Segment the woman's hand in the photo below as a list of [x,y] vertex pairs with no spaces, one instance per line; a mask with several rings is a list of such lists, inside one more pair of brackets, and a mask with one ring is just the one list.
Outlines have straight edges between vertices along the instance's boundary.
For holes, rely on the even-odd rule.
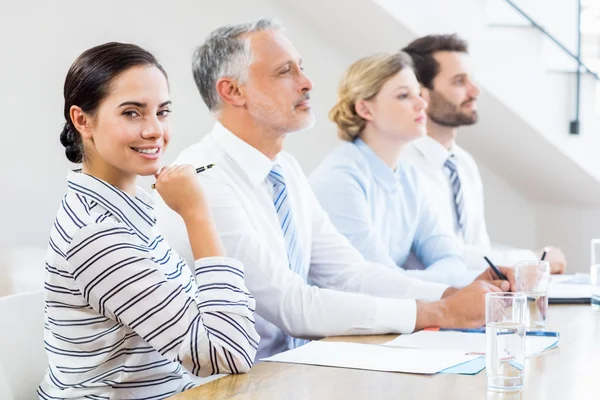
[[199,183],[195,169],[190,165],[180,165],[163,168],[155,175],[156,179],[155,188],[168,206],[181,216],[186,226],[189,240],[195,261],[205,257],[220,256],[225,256],[225,251],[211,214],[210,208],[203,191]]
[[155,176],[156,178],[155,188],[158,192],[165,203],[185,220],[190,219],[196,219],[209,215],[209,211],[204,194],[198,182],[195,169],[190,165],[176,165],[162,168]]

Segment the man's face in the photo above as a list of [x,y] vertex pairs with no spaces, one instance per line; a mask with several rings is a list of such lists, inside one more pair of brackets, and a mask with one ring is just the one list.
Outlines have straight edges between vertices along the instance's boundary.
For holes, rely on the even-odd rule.
[[249,68],[247,82],[240,87],[245,96],[247,109],[256,125],[262,127],[266,130],[279,133],[287,133],[297,131],[312,126],[314,119],[309,102],[309,92],[312,88],[312,83],[303,72],[302,61],[290,40],[280,32],[271,30],[256,32],[250,36],[250,45],[253,56],[252,62]]
[[432,82],[433,89],[423,89],[423,98],[428,102],[427,115],[432,121],[440,125],[450,127],[457,127],[476,123],[478,119],[476,100],[480,92],[473,82],[468,62],[468,54],[460,52],[440,51],[432,55],[439,64],[439,72]]

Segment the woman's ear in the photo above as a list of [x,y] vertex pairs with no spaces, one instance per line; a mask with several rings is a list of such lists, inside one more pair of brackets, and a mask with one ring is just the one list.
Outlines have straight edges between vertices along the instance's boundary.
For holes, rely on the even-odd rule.
[[372,121],[373,118],[370,107],[371,105],[370,103],[363,99],[361,99],[355,103],[355,110],[357,114],[358,115],[365,120],[370,121]]
[[82,137],[82,139],[92,139],[92,118],[87,114],[78,106],[73,105],[70,109],[70,117],[73,125]]

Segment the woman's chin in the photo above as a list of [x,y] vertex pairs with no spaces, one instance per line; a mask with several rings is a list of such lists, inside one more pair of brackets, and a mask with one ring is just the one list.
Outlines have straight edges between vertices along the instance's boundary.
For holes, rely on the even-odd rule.
[[139,168],[137,172],[137,175],[142,176],[151,176],[155,175],[160,169],[162,167],[158,164],[154,165],[150,165]]

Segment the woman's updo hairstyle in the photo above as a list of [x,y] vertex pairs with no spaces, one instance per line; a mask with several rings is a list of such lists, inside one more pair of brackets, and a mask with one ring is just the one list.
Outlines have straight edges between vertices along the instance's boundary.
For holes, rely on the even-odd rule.
[[380,53],[359,59],[347,69],[338,87],[338,102],[329,113],[329,118],[337,125],[339,138],[348,141],[354,141],[362,132],[367,121],[356,113],[356,103],[361,100],[369,100],[376,96],[387,81],[405,68],[412,68],[412,62],[410,56],[402,51],[395,53]]
[[84,151],[81,137],[70,118],[70,110],[73,105],[79,106],[85,113],[94,116],[101,101],[109,95],[111,82],[122,73],[133,67],[140,66],[155,66],[168,78],[163,68],[152,54],[136,45],[123,43],[110,42],[88,49],[79,56],[70,67],[64,85],[64,115],[66,122],[60,135],[60,140],[65,149],[65,153],[68,160],[74,163],[82,163],[84,156]]

